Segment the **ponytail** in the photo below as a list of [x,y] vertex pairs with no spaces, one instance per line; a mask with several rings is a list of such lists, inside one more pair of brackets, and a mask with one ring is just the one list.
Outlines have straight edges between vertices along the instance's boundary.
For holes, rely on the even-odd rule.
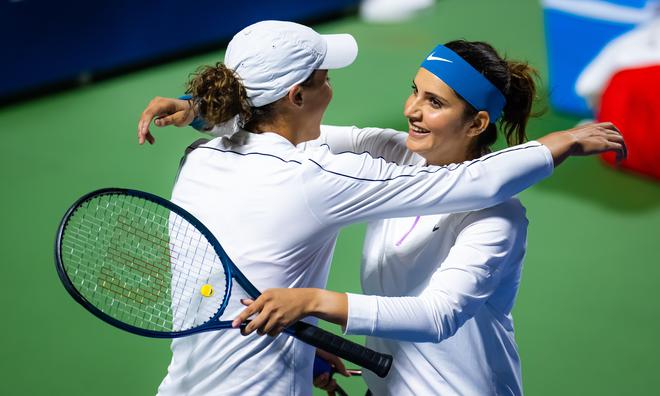
[[[525,63],[514,61],[509,61],[501,57],[491,45],[484,42],[473,42],[462,40],[455,40],[444,45],[457,54],[483,75],[504,94],[506,101],[501,117],[497,122],[491,121],[488,127],[477,138],[475,150],[475,155],[480,156],[489,152],[491,147],[497,139],[498,125],[502,129],[508,145],[516,145],[527,141],[526,126],[530,116],[534,116],[538,114],[532,114],[532,107],[536,99],[536,85],[535,80],[539,77],[537,71]],[[475,116],[478,111],[466,101],[466,110],[464,117],[468,119]]]
[[509,75],[509,82],[507,91],[505,92],[506,104],[504,108],[500,122],[500,126],[503,130],[508,146],[524,143],[527,139],[526,132],[526,126],[530,116],[532,115],[532,107],[536,98],[536,90],[535,79],[538,79],[538,72],[526,63],[514,61],[506,61]]
[[194,98],[194,106],[200,117],[210,125],[218,125],[228,121],[238,114],[242,123],[247,123],[252,116],[252,110],[248,100],[246,91],[240,80],[233,71],[219,61],[215,66],[204,66],[198,69],[190,78],[187,84],[186,92]]

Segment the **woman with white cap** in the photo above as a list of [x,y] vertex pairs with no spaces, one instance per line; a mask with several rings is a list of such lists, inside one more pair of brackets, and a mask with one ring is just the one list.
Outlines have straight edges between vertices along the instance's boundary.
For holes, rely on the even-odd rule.
[[[347,334],[367,335],[367,347],[393,355],[395,363],[386,379],[364,372],[364,378],[374,395],[522,395],[522,379],[511,314],[521,277],[528,221],[519,199],[512,198],[490,208],[466,212],[371,221],[368,225],[362,258],[361,281],[365,295],[337,293],[319,289],[269,289],[237,318],[236,324],[261,311],[246,329],[247,334],[256,330],[273,335],[295,320],[311,314],[342,325]],[[390,130],[364,129],[347,133],[326,127],[320,140],[336,150],[364,151],[400,164],[448,166],[487,155],[498,134],[498,124],[509,145],[519,144],[526,140],[526,126],[535,96],[534,70],[526,64],[502,59],[491,45],[481,42],[454,41],[437,47],[423,60],[404,110],[410,129],[407,136]],[[316,384],[332,393],[336,383],[326,374],[315,379]],[[336,360],[332,360],[340,368],[344,367]]]
[[[306,27],[288,22],[267,21],[252,25],[237,34],[229,44],[224,63],[201,70],[188,85],[195,109],[208,125],[220,125],[238,117],[240,129],[232,135],[215,139],[201,146],[188,155],[173,190],[172,200],[200,219],[222,242],[230,256],[259,289],[324,287],[338,231],[344,225],[387,218],[471,210],[495,205],[550,174],[555,166],[570,154],[592,154],[607,150],[621,150],[622,141],[617,133],[601,127],[586,127],[574,132],[561,132],[479,159],[452,166],[399,166],[370,156],[347,153],[334,155],[326,145],[302,150],[295,145],[320,137],[320,120],[333,94],[327,80],[327,69],[346,66],[354,60],[358,48],[349,35],[323,36]],[[173,357],[167,375],[159,389],[159,395],[204,394],[309,394],[314,349],[289,337],[261,338],[220,331],[174,340],[172,344]],[[147,129],[153,116],[185,114],[189,102],[159,99],[152,102],[143,114],[138,131],[140,143],[154,140]],[[227,318],[238,316],[243,307],[230,305],[224,313]]]

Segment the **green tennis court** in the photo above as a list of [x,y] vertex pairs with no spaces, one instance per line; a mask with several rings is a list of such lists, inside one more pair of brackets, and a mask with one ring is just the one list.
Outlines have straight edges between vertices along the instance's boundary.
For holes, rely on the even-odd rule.
[[[3,208],[2,263],[0,268],[3,317],[0,395],[153,395],[166,372],[170,356],[169,341],[141,338],[107,326],[73,302],[59,282],[53,264],[53,246],[56,227],[66,208],[79,196],[94,189],[111,186],[134,188],[169,197],[180,156],[187,144],[200,136],[190,128],[157,130],[155,146],[137,146],[136,127],[141,110],[152,97],[181,95],[187,75],[199,65],[219,61],[223,53],[219,50],[0,109],[4,153],[0,159],[5,187],[0,201]],[[525,390],[528,395],[655,395],[660,387],[660,341],[660,310],[655,293],[660,282],[660,185],[652,181],[606,168],[597,158],[571,160],[549,179],[520,195],[530,219],[528,252],[515,314],[517,339],[521,355]],[[441,0],[432,9],[405,23],[390,25],[367,25],[353,15],[314,26],[323,33],[351,32],[359,42],[360,56],[352,67],[331,74],[335,96],[324,121],[329,124],[407,128],[401,109],[420,58],[435,44],[459,38],[488,41],[510,57],[527,60],[539,69],[544,82],[548,82],[541,6],[535,1]],[[339,291],[359,291],[359,267],[363,226],[354,226],[341,233],[328,288]],[[574,126],[580,119],[550,112],[530,123],[531,137]],[[338,379],[350,395],[364,395],[365,387],[360,379]],[[338,333],[337,326],[324,326]]]

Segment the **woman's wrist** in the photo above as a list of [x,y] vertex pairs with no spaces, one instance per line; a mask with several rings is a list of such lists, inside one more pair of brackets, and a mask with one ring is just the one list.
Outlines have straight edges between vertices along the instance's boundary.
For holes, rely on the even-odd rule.
[[327,314],[328,306],[327,295],[327,291],[323,289],[312,288],[308,289],[309,291],[307,310],[306,314],[319,317],[319,315]]
[[348,300],[345,293],[339,293],[322,289],[308,289],[310,292],[308,301],[306,314],[314,316],[330,322],[345,326],[347,320],[348,304]]
[[562,131],[548,134],[538,139],[539,142],[548,148],[552,156],[555,168],[556,167],[567,158],[571,155],[573,148],[577,141],[570,131]]

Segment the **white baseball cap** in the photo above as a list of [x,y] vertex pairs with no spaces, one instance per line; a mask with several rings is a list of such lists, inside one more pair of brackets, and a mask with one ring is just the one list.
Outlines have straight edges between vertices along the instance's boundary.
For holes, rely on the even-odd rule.
[[293,86],[306,80],[316,69],[336,69],[348,66],[355,60],[358,50],[356,40],[349,34],[340,34],[322,35],[307,26],[285,21],[262,21],[246,27],[235,35],[228,45],[224,60],[225,65],[239,76],[247,92],[248,99],[253,107],[261,107],[284,97]]

